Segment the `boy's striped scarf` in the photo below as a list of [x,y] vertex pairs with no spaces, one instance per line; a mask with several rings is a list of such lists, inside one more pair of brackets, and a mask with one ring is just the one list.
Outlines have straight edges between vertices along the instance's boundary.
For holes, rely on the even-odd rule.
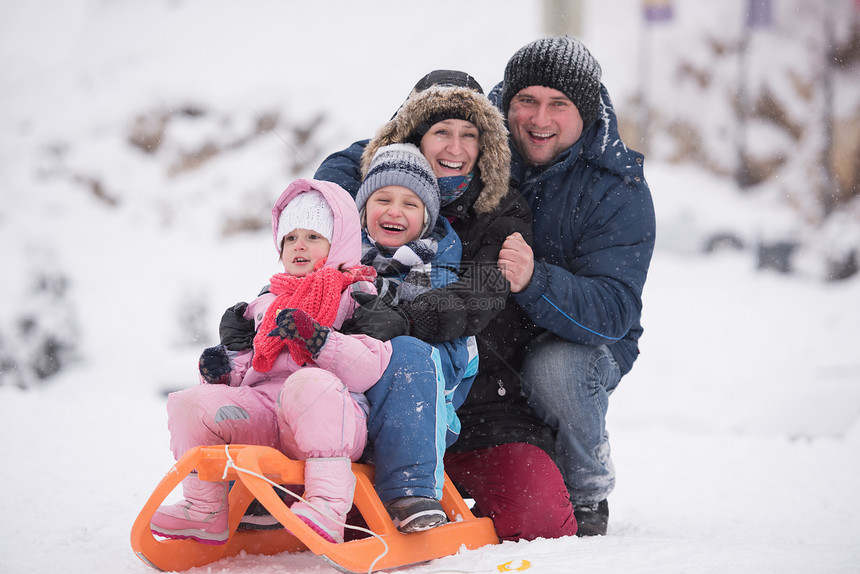
[[[398,301],[411,301],[416,297],[432,288],[431,277],[432,261],[436,255],[438,247],[438,242],[434,233],[430,237],[413,241],[394,249],[379,246],[374,243],[363,242],[361,262],[372,267],[380,277],[386,278],[397,284],[395,305]],[[367,241],[372,241],[365,234]]]

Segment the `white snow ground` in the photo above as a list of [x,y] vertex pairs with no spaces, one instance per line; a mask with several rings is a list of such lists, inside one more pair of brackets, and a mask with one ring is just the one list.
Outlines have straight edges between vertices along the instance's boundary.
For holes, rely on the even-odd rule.
[[[77,363],[44,385],[25,390],[0,386],[0,416],[5,432],[0,483],[0,573],[150,573],[132,553],[128,538],[131,523],[171,462],[162,391],[196,383],[196,356],[214,337],[220,310],[237,299],[249,298],[276,268],[267,232],[222,236],[225,217],[235,211],[266,217],[269,203],[295,175],[284,166],[295,159],[287,119],[278,130],[226,151],[200,169],[168,173],[181,151],[206,141],[235,142],[262,111],[276,110],[289,119],[325,111],[318,142],[323,155],[368,134],[392,113],[416,79],[431,68],[452,67],[471,71],[487,89],[497,80],[510,53],[539,35],[538,2],[442,0],[421,8],[394,1],[336,2],[326,8],[264,0],[243,2],[91,0],[15,2],[0,0],[0,261],[0,320],[6,324],[33,301],[26,296],[35,271],[54,268],[67,277],[80,333]],[[660,238],[646,289],[642,356],[611,400],[610,427],[619,482],[611,501],[609,537],[504,543],[406,569],[409,573],[493,572],[509,561],[528,560],[534,573],[771,572],[857,572],[860,561],[860,304],[860,277],[831,285],[814,278],[757,271],[750,251],[723,251],[705,259],[686,247],[698,224],[758,222],[767,234],[766,206],[739,202],[730,185],[695,170],[651,162],[646,169],[657,207]],[[207,111],[203,118],[175,118],[158,153],[146,155],[126,143],[136,115],[160,108],[174,109],[193,104]],[[335,572],[311,554],[230,558],[191,573]],[[616,2],[592,2],[586,39],[599,35],[601,18],[623,18]],[[195,305],[202,309],[203,333],[191,343],[179,312]],[[92,194],[86,178],[98,179],[114,206]],[[609,51],[597,57],[619,64],[626,58]]]

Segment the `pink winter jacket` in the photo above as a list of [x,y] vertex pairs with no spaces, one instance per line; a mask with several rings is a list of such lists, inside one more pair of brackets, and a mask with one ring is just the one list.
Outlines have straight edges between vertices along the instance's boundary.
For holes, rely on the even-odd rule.
[[[388,365],[391,352],[391,344],[363,335],[345,335],[336,331],[352,314],[357,305],[349,293],[354,290],[376,293],[373,284],[366,282],[357,282],[345,290],[342,294],[333,328],[315,363],[308,363],[305,367],[320,367],[337,375],[361,405],[366,408],[366,399],[360,394],[376,383]],[[272,209],[272,228],[276,249],[280,254],[280,248],[277,244],[278,223],[281,211],[297,194],[311,190],[319,191],[328,202],[334,214],[334,222],[330,251],[325,266],[348,268],[360,264],[361,238],[358,212],[351,196],[337,184],[309,179],[297,179],[282,193]],[[253,350],[244,351],[234,358],[230,386],[252,386],[272,396],[276,396],[287,377],[303,367],[294,361],[285,348],[278,356],[269,372],[259,372],[252,367]],[[244,316],[255,321],[255,325],[258,329],[267,309],[277,296],[266,292],[249,303]]]

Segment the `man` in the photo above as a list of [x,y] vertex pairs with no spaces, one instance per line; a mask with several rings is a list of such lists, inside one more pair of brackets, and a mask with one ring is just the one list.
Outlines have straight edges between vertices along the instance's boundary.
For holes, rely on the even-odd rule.
[[541,330],[530,342],[522,367],[522,391],[533,410],[555,431],[555,459],[564,478],[581,536],[606,534],[608,519],[608,496],[616,483],[605,422],[609,396],[637,359],[643,289],[655,242],[655,217],[651,196],[642,171],[642,155],[625,147],[618,135],[614,109],[601,79],[601,66],[581,42],[570,37],[538,39],[519,50],[507,64],[502,88],[494,94],[507,121],[512,145],[512,178],[533,211],[534,251],[517,233],[507,237],[499,256],[499,267],[511,284],[514,301]]

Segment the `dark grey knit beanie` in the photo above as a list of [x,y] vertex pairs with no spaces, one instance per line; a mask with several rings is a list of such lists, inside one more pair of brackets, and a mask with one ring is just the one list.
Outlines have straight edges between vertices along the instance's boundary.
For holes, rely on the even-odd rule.
[[504,87],[502,99],[502,112],[507,116],[512,98],[521,90],[529,86],[543,86],[558,90],[566,95],[576,106],[582,118],[584,127],[588,127],[596,120],[599,110],[600,98],[601,66],[581,41],[568,36],[541,39],[531,42],[514,54],[507,64],[504,75]]
[[425,224],[420,237],[425,237],[434,227],[439,214],[440,204],[440,193],[436,176],[427,160],[416,146],[412,144],[397,143],[381,147],[374,155],[366,176],[357,193],[355,199],[358,210],[362,214],[368,198],[378,189],[391,185],[406,187],[418,196],[425,205]]

